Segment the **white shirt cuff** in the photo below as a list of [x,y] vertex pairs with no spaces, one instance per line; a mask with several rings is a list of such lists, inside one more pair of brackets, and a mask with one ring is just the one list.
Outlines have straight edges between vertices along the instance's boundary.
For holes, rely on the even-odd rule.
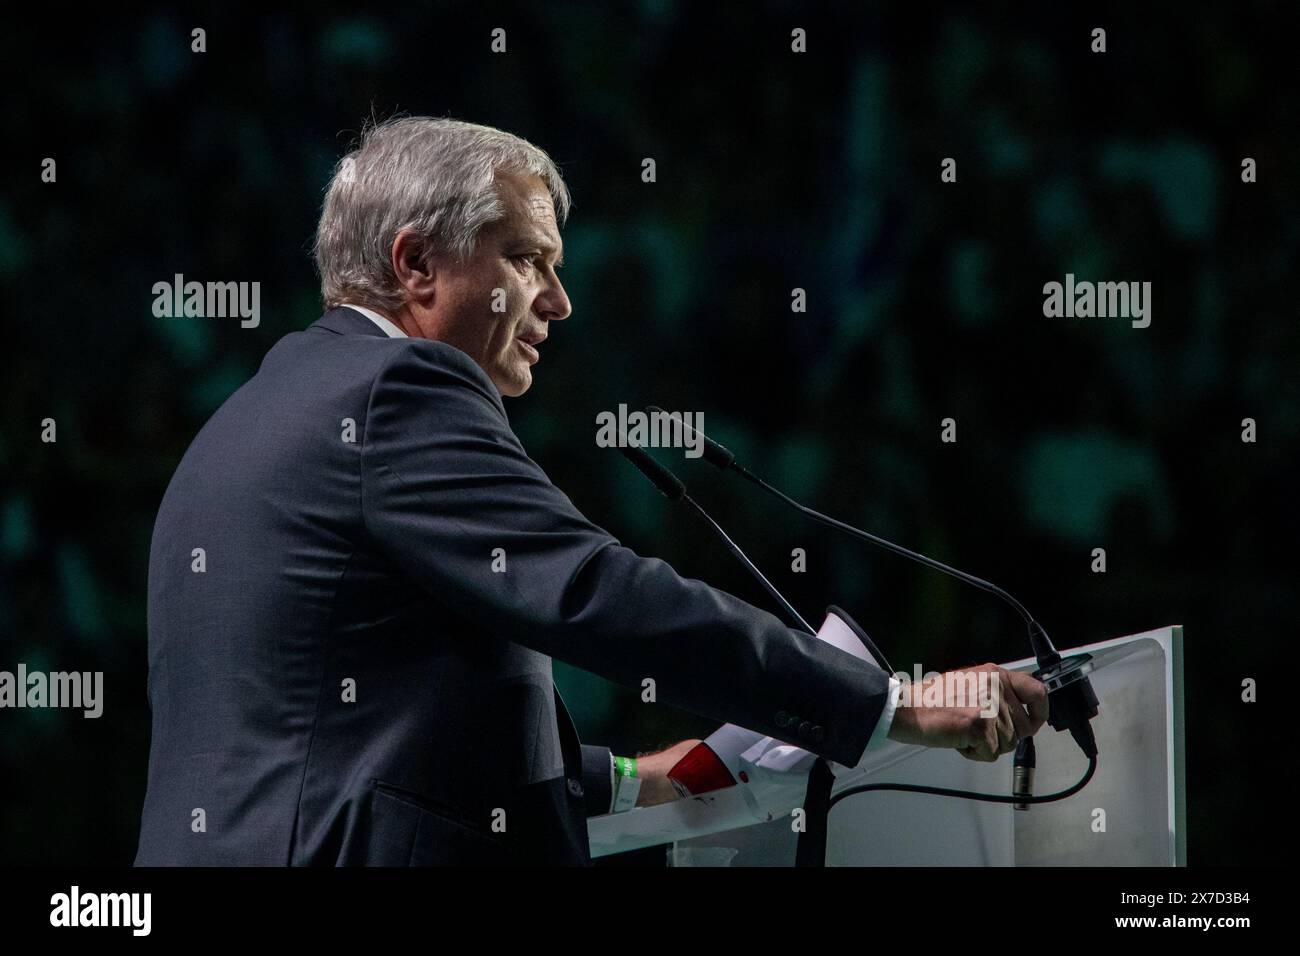
[[615,800],[617,789],[616,765],[614,756],[611,749],[610,756],[610,786],[611,792],[608,813],[614,813]]
[[868,742],[865,750],[869,751],[878,748],[883,745],[887,738],[901,697],[901,683],[898,679],[891,676],[889,680],[889,689],[886,704],[871,737]]

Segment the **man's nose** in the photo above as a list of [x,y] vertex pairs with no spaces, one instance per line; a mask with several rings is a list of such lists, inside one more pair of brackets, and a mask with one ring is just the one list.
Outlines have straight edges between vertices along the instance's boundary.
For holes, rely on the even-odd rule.
[[540,294],[535,302],[535,310],[542,319],[549,321],[559,321],[568,317],[571,313],[571,304],[558,277]]

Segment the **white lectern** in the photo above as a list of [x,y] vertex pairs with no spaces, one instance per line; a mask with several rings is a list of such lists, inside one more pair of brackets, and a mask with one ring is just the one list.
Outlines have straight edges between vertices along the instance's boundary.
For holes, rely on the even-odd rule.
[[[1091,681],[1101,704],[1092,724],[1100,752],[1097,772],[1085,789],[1066,799],[1017,811],[1009,805],[894,791],[871,792],[850,796],[832,808],[828,828],[826,865],[913,866],[1186,865],[1181,625],[1061,651],[1063,656],[1092,655]],[[797,836],[793,812],[804,801],[810,757],[802,762],[785,759],[786,774],[754,767],[747,783],[667,804],[589,819],[591,854],[596,857],[659,844],[670,844],[670,862],[680,865],[793,866]],[[989,764],[967,760],[954,752],[888,742],[854,772],[839,768],[833,793],[867,781],[914,783],[1000,794],[1011,793],[1011,754]],[[1065,790],[1082,777],[1088,763],[1069,735],[1046,726],[1036,734],[1037,762],[1036,795]],[[1030,658],[1003,665],[1009,669],[1032,671],[1036,663]]]

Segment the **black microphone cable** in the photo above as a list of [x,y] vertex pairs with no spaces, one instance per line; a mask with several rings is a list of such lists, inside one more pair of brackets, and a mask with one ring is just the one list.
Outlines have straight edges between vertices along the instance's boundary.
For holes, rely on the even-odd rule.
[[[1069,788],[1051,794],[1041,795],[1019,794],[1003,795],[978,793],[969,791],[915,784],[889,783],[874,783],[850,787],[833,796],[830,801],[830,807],[847,797],[866,792],[891,790],[962,798],[985,802],[1015,804],[1040,804],[1058,801],[1069,797],[1080,791],[1089,783],[1096,771],[1098,759],[1094,753],[1089,759],[1089,765],[1083,777]],[[1029,741],[1033,738],[1022,738]]]

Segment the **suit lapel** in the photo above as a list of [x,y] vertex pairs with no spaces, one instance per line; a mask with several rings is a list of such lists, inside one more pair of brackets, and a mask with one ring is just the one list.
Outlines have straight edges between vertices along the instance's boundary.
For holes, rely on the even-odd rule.
[[559,691],[558,686],[553,683],[557,726],[563,755],[567,773],[581,773],[582,763],[582,754],[580,742],[576,727]]

